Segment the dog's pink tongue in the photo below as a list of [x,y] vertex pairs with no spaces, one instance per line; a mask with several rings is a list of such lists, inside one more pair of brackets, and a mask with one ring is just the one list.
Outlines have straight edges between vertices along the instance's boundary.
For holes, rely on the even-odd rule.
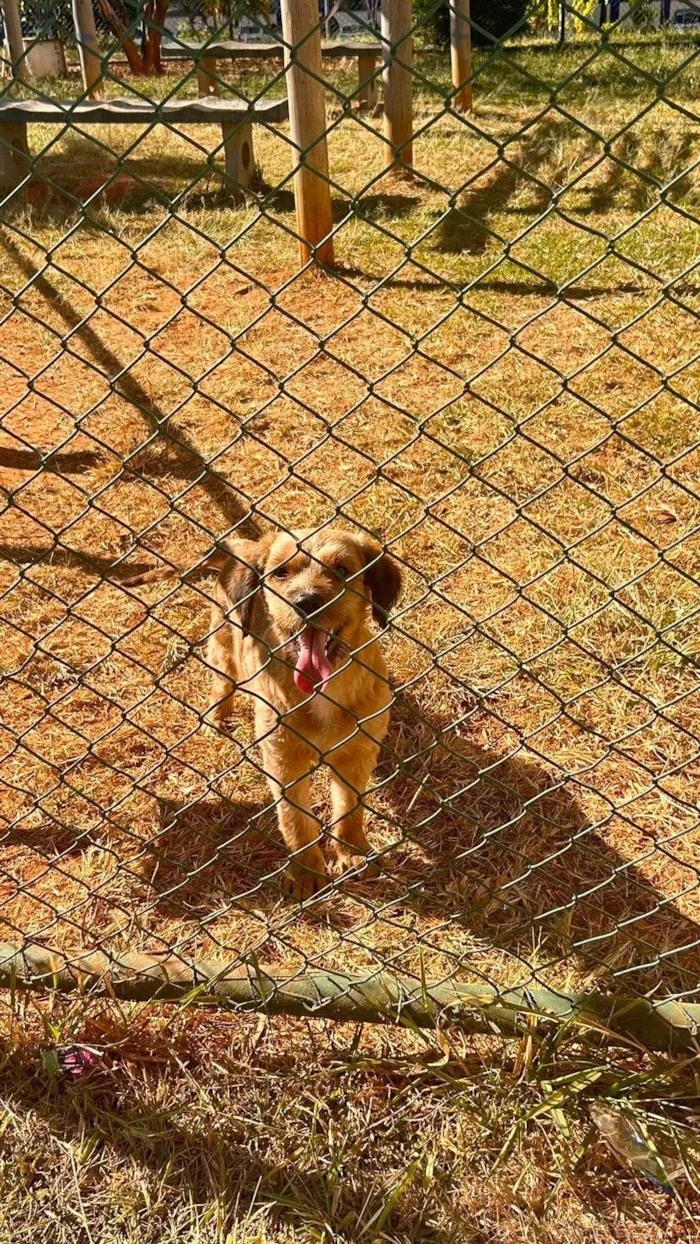
[[294,673],[294,679],[297,686],[305,695],[310,695],[318,683],[322,689],[333,672],[326,656],[326,645],[327,635],[322,631],[312,627],[306,627],[299,638],[299,654]]

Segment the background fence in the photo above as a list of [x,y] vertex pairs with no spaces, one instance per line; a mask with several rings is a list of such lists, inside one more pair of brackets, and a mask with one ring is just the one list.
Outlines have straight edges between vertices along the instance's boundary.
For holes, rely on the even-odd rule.
[[[90,29],[91,5],[77,3],[83,71],[70,47],[64,77],[41,78],[16,29],[0,106],[2,294],[2,713],[0,899],[3,982],[164,997],[220,997],[232,1005],[426,1023],[457,1008],[512,1027],[521,1011],[632,1029],[651,1044],[693,1043],[700,964],[698,863],[700,500],[697,340],[697,42],[654,32],[655,6],[633,5],[601,29],[599,8],[567,5],[553,41],[553,13],[535,4],[496,32],[453,3],[451,60],[442,5],[384,0],[379,31],[361,11],[344,45],[321,49],[326,13],[298,0],[267,33],[276,46],[232,44],[228,17],[198,45],[154,5],[145,13],[115,6],[110,33]],[[368,792],[357,790],[379,875],[342,877],[300,904],[284,893],[286,860],[245,695],[227,729],[206,722],[213,578],[202,566],[225,538],[334,525],[376,538],[402,569],[405,587],[382,640],[392,684],[392,723]],[[313,806],[329,845],[335,828],[320,756]],[[159,565],[178,577],[131,587],[124,580]]]

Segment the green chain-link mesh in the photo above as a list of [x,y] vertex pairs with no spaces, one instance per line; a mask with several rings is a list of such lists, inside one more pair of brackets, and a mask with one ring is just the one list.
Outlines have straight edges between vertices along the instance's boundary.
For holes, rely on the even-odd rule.
[[[427,990],[478,984],[487,1000],[564,996],[589,993],[680,1001],[691,1018],[700,980],[700,890],[697,853],[700,764],[700,434],[697,357],[698,57],[689,4],[605,7],[532,5],[503,30],[472,5],[474,111],[457,108],[442,4],[414,4],[412,35],[393,48],[374,26],[374,5],[319,11],[319,31],[337,42],[322,60],[335,264],[299,263],[293,173],[309,155],[290,140],[283,38],[274,10],[197,16],[172,4],[162,29],[152,7],[97,4],[101,80],[89,104],[73,45],[62,77],[39,78],[40,26],[25,27],[26,76],[7,54],[0,110],[2,156],[1,265],[2,702],[0,936],[14,974],[21,949],[48,987],[47,947],[76,984],[86,953],[118,968],[127,952],[184,969],[234,974],[269,982],[237,1002],[262,1006],[279,987],[282,1009],[323,1009],[324,979],[334,999],[393,979],[418,1007]],[[381,642],[392,681],[392,722],[368,791],[357,791],[379,875],[369,880],[360,867],[300,904],[284,895],[286,857],[245,693],[227,728],[206,721],[213,576],[203,565],[224,539],[331,526],[374,537],[403,570],[404,589]],[[412,153],[386,174],[381,52],[412,72]],[[315,761],[313,807],[325,845],[335,838],[326,785],[332,753]],[[162,73],[134,74],[148,48],[148,20],[163,35]],[[160,565],[178,578],[130,587],[123,580]],[[367,719],[355,717],[347,735],[367,733]]]

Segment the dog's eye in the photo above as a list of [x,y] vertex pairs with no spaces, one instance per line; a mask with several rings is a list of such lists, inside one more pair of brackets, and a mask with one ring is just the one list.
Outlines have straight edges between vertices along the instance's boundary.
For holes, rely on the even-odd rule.
[[350,573],[348,569],[345,565],[340,564],[333,567],[334,574],[343,579],[347,578]]
[[283,580],[287,578],[288,574],[288,567],[285,565],[281,565],[272,570],[272,577],[278,580]]

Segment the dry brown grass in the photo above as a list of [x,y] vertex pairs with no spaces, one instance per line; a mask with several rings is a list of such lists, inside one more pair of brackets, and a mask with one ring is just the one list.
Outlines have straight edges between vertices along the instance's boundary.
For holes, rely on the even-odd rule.
[[[699,738],[700,479],[695,255],[697,186],[690,174],[660,203],[657,189],[691,165],[697,137],[685,117],[660,104],[611,148],[647,176],[628,174],[573,120],[484,102],[475,119],[487,137],[508,142],[509,165],[496,162],[488,139],[467,141],[456,118],[437,119],[416,142],[417,170],[455,193],[469,180],[461,215],[433,183],[375,182],[353,215],[348,201],[381,172],[380,143],[353,117],[335,117],[329,152],[335,186],[339,275],[297,274],[290,191],[269,191],[262,215],[219,194],[216,172],[179,201],[176,218],[145,185],[178,195],[202,168],[201,150],[162,130],[144,138],[122,167],[82,138],[67,136],[41,160],[42,173],[83,201],[114,176],[111,189],[91,200],[89,224],[50,186],[6,206],[2,245],[0,480],[8,500],[0,519],[3,690],[0,806],[6,829],[0,862],[0,938],[120,950],[176,950],[228,960],[251,954],[282,971],[313,964],[362,973],[386,962],[399,971],[523,983],[696,993],[700,973],[697,803]],[[389,743],[370,801],[369,836],[383,854],[384,876],[299,910],[280,898],[281,850],[245,707],[230,737],[205,727],[207,582],[124,591],[119,575],[158,556],[186,570],[250,512],[262,526],[317,524],[336,514],[378,532],[406,565],[406,592],[385,647],[398,692]],[[466,1239],[684,1239],[575,1227],[574,1195],[551,1234],[526,1224],[514,1202],[508,1228],[489,1218]],[[285,127],[259,136],[257,156],[271,187],[289,176]],[[577,116],[609,135],[637,110],[635,101],[578,108]],[[140,133],[104,127],[102,142],[122,152]],[[303,1029],[290,1023],[277,1031],[292,1060]],[[211,151],[218,134],[196,126],[189,136]],[[420,99],[419,121],[432,117],[430,96]],[[33,129],[35,151],[55,132]],[[450,1239],[444,1224],[421,1237]],[[526,1201],[548,1203],[545,1184]]]
[[[249,1244],[324,1241],[340,1244],[379,1240],[392,1244],[492,1244],[689,1244],[696,1239],[696,1201],[685,1182],[677,1199],[618,1165],[591,1127],[588,1099],[637,1095],[636,1109],[654,1119],[660,1092],[678,1103],[684,1087],[691,1107],[698,1081],[684,1084],[678,1068],[650,1068],[634,1049],[611,1060],[601,1051],[583,1050],[571,1034],[557,1043],[528,1037],[510,1047],[496,1038],[420,1037],[395,1029],[229,1015],[200,1010],[104,1006],[88,1015],[83,1001],[29,999],[1,1012],[8,1049],[2,1062],[3,1129],[0,1144],[0,1228],[5,1239],[36,1244]],[[40,1049],[79,1038],[102,1051],[100,1071],[81,1085],[68,1086],[42,1069]]]

